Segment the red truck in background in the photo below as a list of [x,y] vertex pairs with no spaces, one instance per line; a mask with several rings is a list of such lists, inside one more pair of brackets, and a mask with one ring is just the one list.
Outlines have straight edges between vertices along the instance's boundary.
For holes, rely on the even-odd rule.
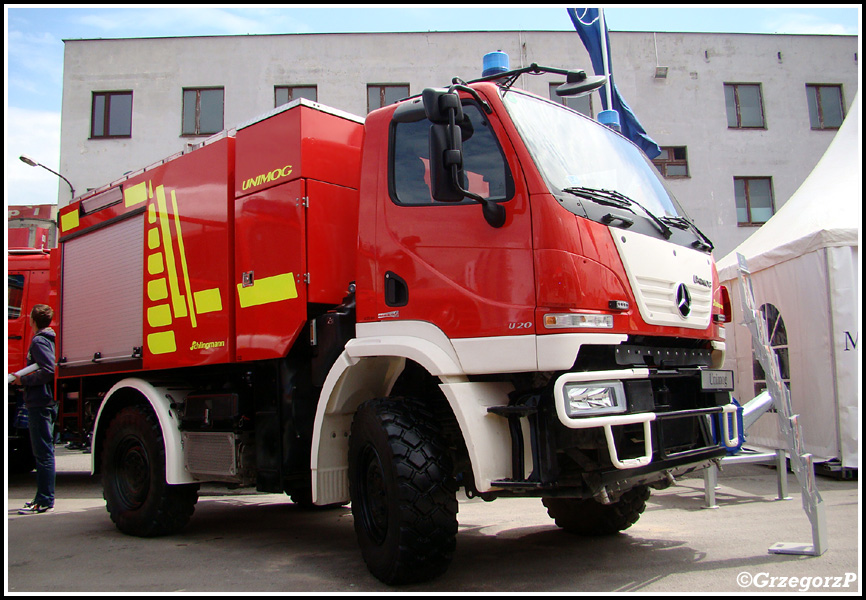
[[559,527],[580,534],[609,534],[630,527],[643,512],[650,488],[670,485],[676,475],[720,459],[736,432],[714,438],[712,422],[731,412],[729,372],[720,371],[730,304],[718,282],[710,244],[684,213],[639,149],[617,133],[561,105],[514,88],[512,77],[435,88],[360,118],[301,99],[85,195],[60,211],[58,394],[67,416],[94,414],[92,469],[101,473],[108,512],[120,531],[144,537],[182,529],[194,511],[199,483],[216,481],[289,495],[300,504],[351,504],[361,552],[372,574],[390,584],[427,580],[447,570],[457,541],[457,491],[480,498],[540,497]]
[[[7,373],[16,373],[25,367],[28,348],[34,332],[30,328],[29,316],[34,304],[48,304],[54,307],[56,300],[56,287],[51,280],[51,250],[39,248],[8,248],[7,253],[7,298]],[[7,464],[11,473],[30,472],[34,467],[28,428],[21,426],[25,423],[16,417],[22,401],[21,387],[9,385],[7,397],[8,432],[7,439]],[[57,327],[57,317],[51,326]]]

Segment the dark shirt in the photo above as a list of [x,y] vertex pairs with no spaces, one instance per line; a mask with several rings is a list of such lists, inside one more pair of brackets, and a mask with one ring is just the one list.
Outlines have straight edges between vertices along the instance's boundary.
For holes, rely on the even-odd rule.
[[32,339],[27,356],[27,366],[36,364],[40,367],[34,372],[20,378],[24,388],[24,397],[27,408],[40,408],[54,406],[55,402],[53,394],[55,363],[55,332],[49,327],[37,332]]

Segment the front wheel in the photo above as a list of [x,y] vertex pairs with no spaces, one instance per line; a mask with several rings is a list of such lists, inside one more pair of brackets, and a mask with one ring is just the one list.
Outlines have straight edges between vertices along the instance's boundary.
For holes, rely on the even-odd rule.
[[426,581],[444,573],[451,561],[456,545],[457,519],[456,484],[454,480],[452,462],[436,420],[420,401],[400,398],[387,398],[367,402],[358,409],[353,421],[349,443],[349,471],[351,503],[356,532],[363,557],[372,574],[387,584],[400,584]]
[[622,494],[617,501],[606,505],[591,499],[557,498],[545,498],[541,501],[547,509],[549,516],[555,520],[556,525],[570,533],[586,536],[597,536],[612,535],[631,527],[639,518],[646,508],[646,502],[651,495],[648,486],[637,486]]
[[127,534],[143,537],[149,537],[175,533],[186,525],[193,513],[198,497],[198,484],[170,485],[166,483],[165,463],[166,459],[164,441],[159,424],[154,414],[145,407],[136,405],[122,409],[109,425],[102,457],[102,472],[103,492],[107,510],[118,529]]

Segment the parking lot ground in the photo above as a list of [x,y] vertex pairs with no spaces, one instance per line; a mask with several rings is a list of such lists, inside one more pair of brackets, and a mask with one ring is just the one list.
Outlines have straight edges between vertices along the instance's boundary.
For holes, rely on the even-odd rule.
[[704,509],[704,481],[700,474],[688,476],[666,490],[654,492],[641,519],[624,533],[606,538],[580,538],[557,529],[538,499],[461,500],[457,548],[451,568],[440,578],[424,584],[390,588],[369,575],[356,544],[350,507],[305,512],[283,495],[232,491],[204,485],[191,523],[180,534],[147,540],[118,533],[106,512],[98,479],[89,475],[89,455],[58,448],[57,502],[54,514],[19,516],[16,510],[33,497],[36,475],[12,476],[7,480],[7,513],[6,592],[16,594],[79,592],[132,594],[178,592],[341,593],[521,592],[592,593],[790,593],[794,592],[860,594],[861,534],[859,483],[819,477],[816,484],[825,504],[828,550],[818,557],[769,554],[768,548],[776,542],[812,543],[811,531],[794,474],[788,476],[791,500],[776,501],[776,470],[762,465],[730,465],[718,476],[717,509]]

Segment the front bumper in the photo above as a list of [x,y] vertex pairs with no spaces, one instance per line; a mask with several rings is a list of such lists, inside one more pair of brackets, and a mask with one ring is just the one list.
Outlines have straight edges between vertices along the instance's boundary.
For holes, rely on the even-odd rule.
[[[652,461],[654,450],[650,424],[654,421],[693,417],[705,415],[723,414],[720,445],[726,448],[736,448],[739,443],[739,432],[736,418],[730,419],[726,415],[735,415],[737,407],[731,403],[719,406],[661,412],[652,411],[633,413],[626,413],[628,406],[624,397],[621,408],[624,414],[605,414],[598,416],[589,415],[582,417],[574,417],[569,415],[566,409],[565,389],[567,385],[575,383],[618,382],[625,380],[647,380],[650,376],[650,369],[626,369],[622,370],[568,373],[559,377],[554,385],[554,402],[558,418],[563,425],[570,429],[584,429],[601,428],[604,432],[611,464],[618,469],[632,469],[646,466]],[[633,458],[620,459],[613,433],[612,426],[642,425],[644,430],[644,455]],[[671,453],[666,458],[676,458],[678,453]]]

